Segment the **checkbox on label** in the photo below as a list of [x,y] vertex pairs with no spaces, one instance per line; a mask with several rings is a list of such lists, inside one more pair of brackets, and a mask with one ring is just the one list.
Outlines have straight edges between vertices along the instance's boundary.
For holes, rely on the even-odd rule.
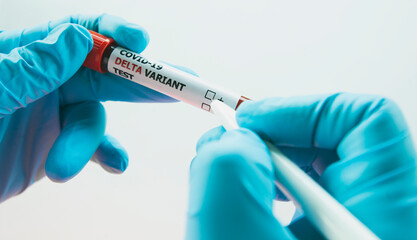
[[217,93],[210,90],[207,90],[206,95],[205,93],[205,98],[211,100],[213,100],[216,94]]
[[210,112],[211,106],[209,104],[203,103],[202,103],[201,107],[202,109]]

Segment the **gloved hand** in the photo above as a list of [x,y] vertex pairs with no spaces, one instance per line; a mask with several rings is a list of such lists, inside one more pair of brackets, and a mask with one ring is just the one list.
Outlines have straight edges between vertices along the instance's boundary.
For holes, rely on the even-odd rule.
[[142,86],[110,74],[102,74],[80,66],[93,46],[92,39],[87,29],[96,31],[113,38],[121,45],[136,52],[142,52],[148,44],[149,37],[146,31],[141,27],[114,16],[107,15],[93,16],[78,15],[71,16],[36,27],[17,31],[8,31],[0,32],[0,202],[21,192],[35,181],[46,175],[54,181],[61,182],[67,181],[78,173],[92,157],[109,172],[120,173],[124,171],[128,163],[127,154],[114,138],[105,135],[105,113],[100,101],[160,102],[173,102],[171,98]]
[[238,122],[242,129],[225,132],[222,128],[211,130],[202,137],[197,146],[197,155],[193,161],[191,168],[190,201],[187,231],[187,239],[288,239],[293,238],[292,234],[301,239],[316,239],[310,233],[312,226],[303,219],[290,225],[289,229],[281,227],[272,214],[272,202],[275,196],[273,181],[274,177],[270,156],[264,144],[258,136],[275,144],[291,159],[318,180],[321,185],[360,220],[382,239],[417,239],[417,201],[417,188],[416,153],[408,128],[400,110],[392,101],[375,96],[348,94],[338,94],[329,96],[317,96],[282,98],[276,98],[244,103],[240,106],[236,114]]

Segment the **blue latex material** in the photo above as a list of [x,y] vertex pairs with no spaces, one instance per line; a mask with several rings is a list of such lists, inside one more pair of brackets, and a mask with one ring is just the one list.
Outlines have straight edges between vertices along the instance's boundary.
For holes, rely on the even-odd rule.
[[95,16],[75,15],[32,28],[20,30],[0,32],[0,202],[21,192],[34,182],[46,175],[54,181],[64,182],[76,175],[87,163],[92,158],[111,173],[122,173],[128,165],[128,157],[125,151],[115,139],[105,134],[105,111],[99,101],[160,102],[173,102],[171,98],[142,86],[110,74],[101,74],[81,66],[93,45],[92,39],[87,29],[96,31],[113,38],[121,45],[137,52],[143,51],[149,42],[149,37],[146,31],[141,27],[114,16],[104,14]]
[[266,149],[258,136],[275,144],[292,160],[307,171],[333,196],[382,239],[417,239],[417,189],[416,152],[406,123],[400,110],[392,101],[376,96],[348,94],[329,95],[282,98],[275,98],[243,103],[236,113],[237,120],[242,129],[225,132],[222,128],[211,130],[202,137],[197,146],[197,154],[191,166],[190,203],[188,215],[187,239],[292,239],[291,233],[301,239],[315,239],[311,232],[311,225],[303,219],[290,226],[291,232],[281,226],[273,217],[271,207],[275,194],[271,161]]

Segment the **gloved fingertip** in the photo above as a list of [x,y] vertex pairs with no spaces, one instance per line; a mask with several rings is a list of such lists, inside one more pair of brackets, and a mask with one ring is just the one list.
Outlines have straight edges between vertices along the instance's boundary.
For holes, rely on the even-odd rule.
[[136,24],[129,23],[127,24],[118,26],[116,29],[114,34],[113,34],[115,39],[118,44],[131,50],[135,52],[140,53],[145,50],[145,49],[149,43],[150,39],[148,32],[142,27]]
[[51,181],[59,183],[63,183],[73,178],[83,168],[86,163],[82,164],[73,160],[74,156],[66,154],[61,154],[66,152],[64,149],[60,149],[66,144],[57,143],[59,144],[54,144],[54,150],[49,154],[45,163],[45,171],[46,175]]
[[128,166],[129,161],[127,152],[121,144],[113,137],[109,135],[106,135],[101,142],[94,156],[97,162],[107,171],[111,173],[120,174],[124,172]]
[[52,181],[58,183],[64,183],[71,179],[73,177],[67,172],[63,172],[61,168],[59,171],[54,170],[49,167],[46,169],[45,170],[46,176]]
[[204,145],[210,142],[212,142],[220,139],[221,137],[226,131],[223,126],[221,126],[211,129],[202,135],[198,141],[196,145],[196,151],[199,152],[199,149]]
[[100,18],[98,30],[101,34],[111,37],[120,45],[133,51],[139,53],[143,51],[147,46],[149,42],[150,38],[148,32],[142,27],[136,24],[127,22],[126,20],[120,17],[115,16],[107,14],[101,14]]

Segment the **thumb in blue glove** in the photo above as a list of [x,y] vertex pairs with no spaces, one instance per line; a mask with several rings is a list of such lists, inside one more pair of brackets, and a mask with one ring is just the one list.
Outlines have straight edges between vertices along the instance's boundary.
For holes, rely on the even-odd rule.
[[191,164],[189,204],[186,239],[194,240],[227,239],[292,239],[291,233],[280,225],[272,213],[272,201],[275,196],[274,175],[272,164],[267,148],[260,138],[252,132],[246,129],[240,129],[225,132],[224,128],[220,127],[209,131],[200,139],[197,145],[197,155]]

